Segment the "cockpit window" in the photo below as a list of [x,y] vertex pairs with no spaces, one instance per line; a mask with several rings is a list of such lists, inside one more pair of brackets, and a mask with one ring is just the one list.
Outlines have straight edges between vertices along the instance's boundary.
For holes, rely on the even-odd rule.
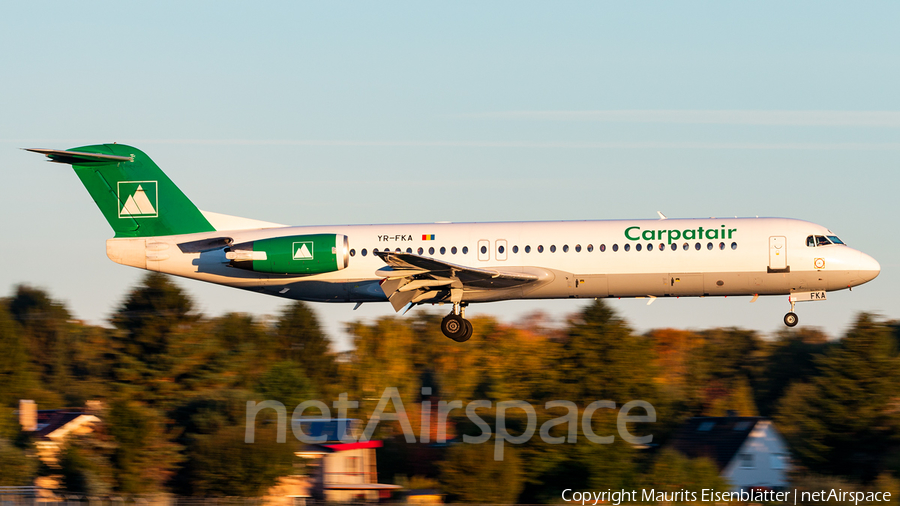
[[843,244],[843,242],[835,236],[834,236],[811,235],[807,237],[807,246],[810,247],[823,246],[833,244]]

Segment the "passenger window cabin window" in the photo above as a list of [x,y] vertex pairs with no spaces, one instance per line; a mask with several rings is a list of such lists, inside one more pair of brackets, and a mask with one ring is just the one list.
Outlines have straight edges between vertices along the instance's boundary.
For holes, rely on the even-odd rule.
[[576,252],[580,252],[582,248],[580,244],[576,244],[575,249]]
[[465,254],[469,253],[468,252],[468,247],[466,246],[465,245],[462,249],[462,253]]
[[563,248],[563,252],[567,252],[569,251],[569,247],[568,245],[564,245]]
[[676,251],[677,249],[677,244],[673,243],[671,245],[671,249],[672,251]]
[[714,249],[713,248],[713,245],[710,241],[707,245],[707,249],[710,250]]
[[701,245],[699,242],[695,244],[695,250],[699,251],[700,249],[701,251]]
[[724,242],[720,242],[719,247],[720,250],[724,250],[725,248],[725,244]]
[[421,247],[420,246],[417,250],[418,255],[423,255],[424,251],[425,250]]
[[652,251],[654,249],[654,245],[652,243],[648,243],[647,246],[647,251]]
[[689,247],[689,243],[685,242],[683,245],[683,250],[688,251],[690,246]]
[[367,251],[365,248],[361,250],[361,254],[364,258],[367,254]]
[[519,249],[517,245],[514,245],[512,249],[512,252],[515,254],[517,254]]
[[451,253],[455,255],[457,252],[457,247],[453,246],[455,247],[451,247]]
[[413,248],[409,247],[406,249],[406,253],[410,254],[412,253],[412,249]]
[[531,249],[530,245],[526,245],[525,249],[525,253],[530,253]]
[[486,254],[487,252],[487,247],[483,245],[482,245],[480,249],[480,250],[482,254]]
[[401,253],[401,247],[400,249],[399,247],[395,249],[395,253]]
[[379,252],[378,248],[374,248],[376,249],[373,249],[373,254],[377,254]]
[[660,251],[664,251],[665,249],[665,244],[661,243],[659,245],[659,249]]
[[556,247],[555,245],[551,245],[550,250],[551,253],[555,253],[556,251]]
[[544,249],[542,245],[539,245],[537,248],[537,252],[540,253],[542,253]]
[[731,244],[731,248],[732,250],[736,250],[737,248],[737,244],[736,242],[732,242]]
[[[635,249],[636,251],[640,251],[642,250],[642,246],[640,243],[636,243],[638,244],[635,244]],[[628,249],[628,245],[626,245],[626,252]]]
[[[505,250],[504,246],[500,245],[498,248],[498,253],[502,255],[505,251]],[[482,249],[486,250],[486,248],[484,248]]]
[[435,251],[434,247],[429,247],[429,251],[428,249],[429,255],[433,255]]
[[618,250],[618,246],[619,245],[615,244],[612,246],[612,250],[615,252],[619,251]]
[[349,253],[351,257],[355,256],[356,252],[355,253],[355,249],[351,249]]
[[623,248],[624,248],[624,251],[628,252],[630,249],[630,244],[626,243]]
[[440,254],[443,255],[446,253],[446,247],[441,247],[440,250]]

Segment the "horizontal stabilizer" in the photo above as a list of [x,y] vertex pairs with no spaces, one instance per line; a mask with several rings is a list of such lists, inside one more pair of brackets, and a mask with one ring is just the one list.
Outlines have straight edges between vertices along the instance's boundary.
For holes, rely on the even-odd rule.
[[46,155],[53,162],[69,164],[76,164],[88,162],[117,162],[121,161],[134,162],[134,156],[121,156],[97,153],[92,153],[73,151],[38,148],[23,148],[24,150]]

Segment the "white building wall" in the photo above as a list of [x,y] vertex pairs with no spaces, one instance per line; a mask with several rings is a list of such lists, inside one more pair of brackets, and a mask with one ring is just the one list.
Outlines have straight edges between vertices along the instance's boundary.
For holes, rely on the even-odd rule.
[[[783,488],[788,486],[787,476],[790,466],[788,449],[785,441],[769,420],[760,420],[756,425],[735,456],[720,475],[731,481],[732,490],[745,489],[752,487]],[[752,459],[752,467],[746,466]]]

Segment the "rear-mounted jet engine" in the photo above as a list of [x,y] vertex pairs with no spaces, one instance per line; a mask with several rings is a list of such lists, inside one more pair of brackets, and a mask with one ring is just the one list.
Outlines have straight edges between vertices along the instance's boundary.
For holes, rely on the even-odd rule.
[[230,260],[230,266],[261,273],[307,275],[332,272],[344,269],[349,266],[349,252],[348,237],[340,234],[315,234],[269,238],[238,244],[225,249],[226,259]]

